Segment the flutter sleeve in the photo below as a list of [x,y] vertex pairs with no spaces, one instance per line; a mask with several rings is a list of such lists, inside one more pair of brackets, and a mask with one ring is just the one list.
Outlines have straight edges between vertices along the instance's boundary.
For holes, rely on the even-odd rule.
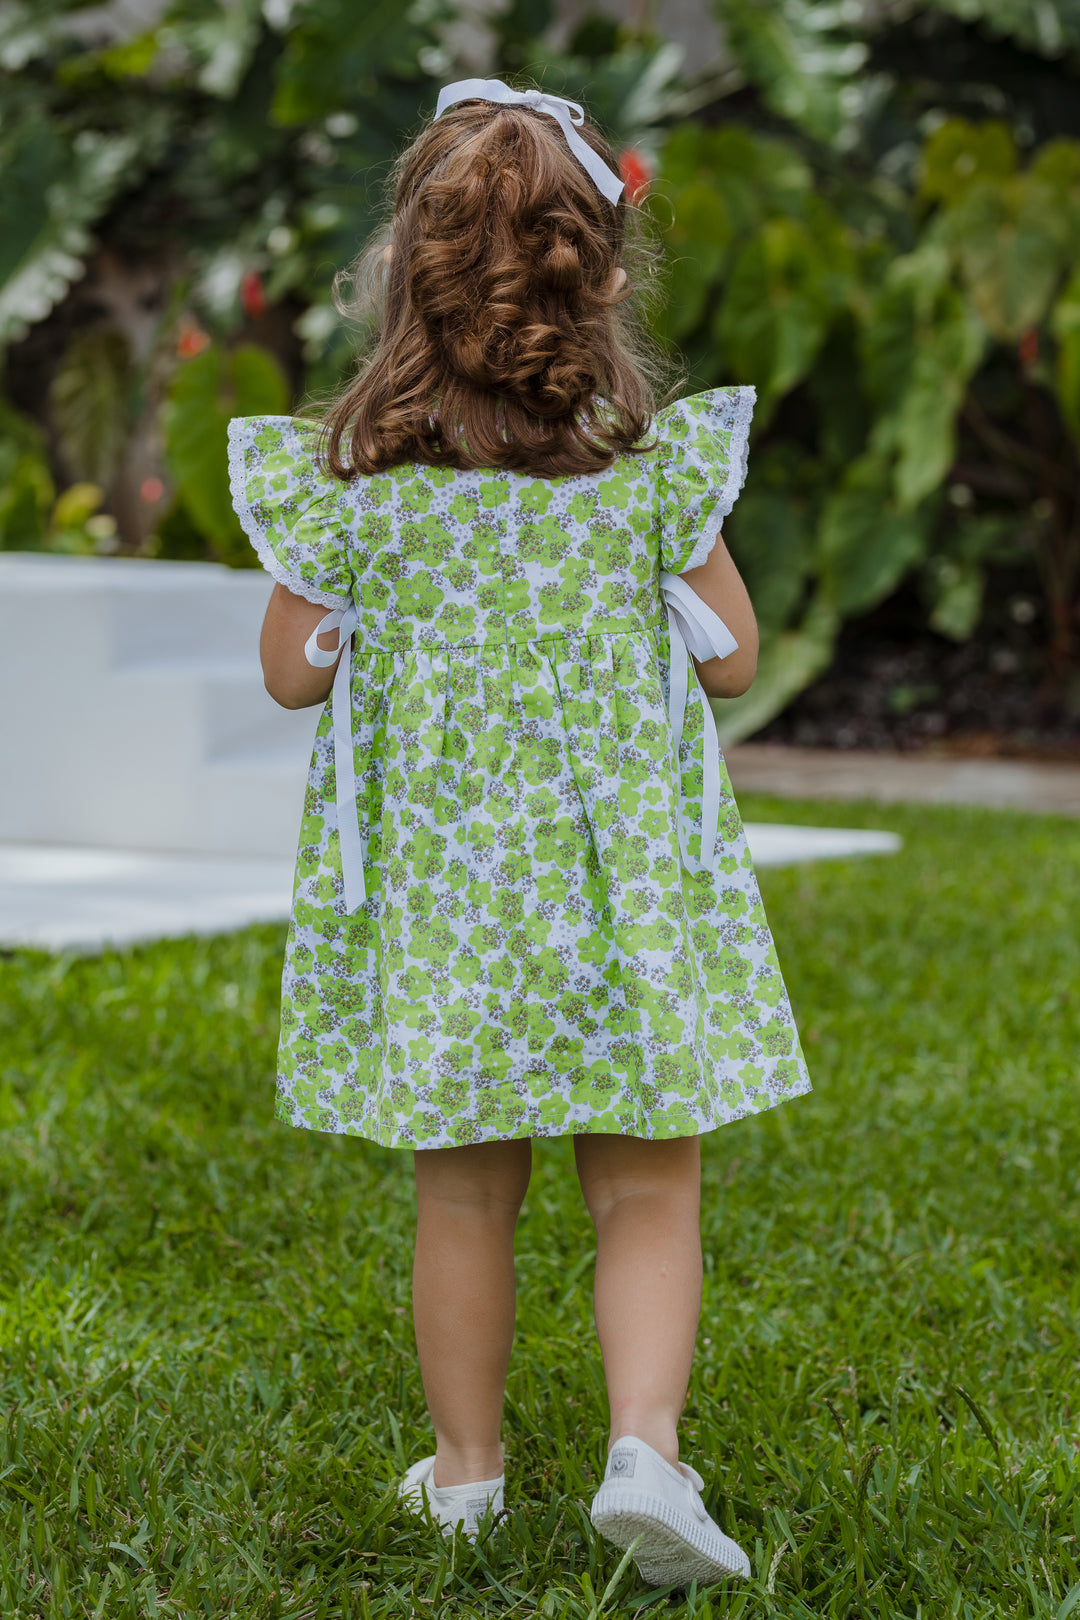
[[724,520],[732,509],[746,477],[749,430],[756,397],[754,386],[721,387],[683,399],[659,412],[655,418],[658,464],[657,488],[661,537],[660,569],[677,575],[704,563],[714,547]]
[[317,466],[318,426],[287,417],[232,418],[228,426],[230,487],[234,509],[264,568],[292,593],[330,608],[346,608],[352,603],[354,580],[349,558],[346,502],[348,486]]

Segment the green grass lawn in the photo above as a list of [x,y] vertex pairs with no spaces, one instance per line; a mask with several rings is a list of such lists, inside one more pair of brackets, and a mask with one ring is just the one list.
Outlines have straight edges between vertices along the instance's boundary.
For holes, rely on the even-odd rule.
[[411,1153],[286,1128],[271,1121],[280,927],[85,958],[16,953],[0,962],[0,1168],[4,1191],[0,1283],[0,1614],[11,1617],[544,1615],[1025,1616],[1080,1620],[1080,1510],[1077,1235],[1080,1218],[1080,823],[960,810],[784,803],[746,797],[743,811],[759,819],[892,827],[906,839],[903,854],[764,872],[763,886],[816,1092],[703,1139],[705,1302],[681,1451],[707,1478],[706,1505],[751,1554],[753,1581],[699,1593],[650,1592],[587,1523],[606,1448],[606,1409],[591,1316],[592,1230],[575,1180],[570,1139],[540,1141],[518,1237],[519,1327],[505,1416],[508,1515],[479,1546],[447,1541],[397,1511],[392,1491],[407,1462],[432,1450],[412,1338],[410,1274],[414,1205]]

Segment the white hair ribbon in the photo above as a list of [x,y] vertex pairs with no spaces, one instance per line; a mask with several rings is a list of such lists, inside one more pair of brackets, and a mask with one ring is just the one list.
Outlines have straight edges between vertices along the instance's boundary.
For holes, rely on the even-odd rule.
[[441,88],[436,106],[435,119],[451,106],[463,101],[478,99],[509,106],[524,106],[552,116],[560,125],[570,150],[606,198],[613,204],[617,203],[625,183],[607,166],[593,149],[577,132],[575,126],[584,123],[584,110],[580,104],[537,90],[515,91],[499,80],[475,78],[457,82]]

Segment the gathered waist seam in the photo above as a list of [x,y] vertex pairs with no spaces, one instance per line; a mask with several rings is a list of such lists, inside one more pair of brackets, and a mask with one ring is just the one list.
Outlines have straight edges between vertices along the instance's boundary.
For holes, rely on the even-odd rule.
[[631,634],[646,634],[665,628],[666,620],[660,618],[651,622],[637,621],[602,630],[562,630],[539,635],[519,638],[496,638],[480,641],[434,643],[415,641],[402,646],[389,647],[354,637],[353,656],[376,655],[395,657],[411,654],[428,654],[437,653],[470,655],[490,649],[499,651],[551,642],[579,641]]
[[[331,610],[313,629],[304,647],[307,662],[319,668],[336,664],[332,692],[332,729],[338,834],[346,912],[352,915],[367,898],[355,769],[351,682],[354,642],[359,620],[355,607]],[[701,660],[729,656],[739,646],[730,630],[684,580],[664,570],[659,582],[667,612],[672,661],[667,710],[673,747],[672,761],[682,797],[681,747],[692,666],[691,657]],[[715,875],[721,798],[720,751],[714,715],[694,671],[693,686],[708,728],[703,738],[703,798],[701,836],[702,870]],[[687,870],[693,871],[687,844],[683,807],[680,801],[678,836],[681,859]],[[319,647],[319,635],[336,633],[337,646],[330,650]],[[610,636],[628,632],[614,629],[593,634]]]

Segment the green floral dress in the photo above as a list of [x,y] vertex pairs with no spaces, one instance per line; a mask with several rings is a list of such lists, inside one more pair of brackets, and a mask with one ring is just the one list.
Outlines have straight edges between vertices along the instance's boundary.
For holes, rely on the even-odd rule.
[[[295,1125],[412,1149],[581,1132],[672,1138],[702,1133],[811,1089],[728,775],[721,761],[719,827],[714,849],[700,849],[704,746],[715,735],[691,666],[683,736],[677,745],[669,716],[672,630],[659,580],[704,562],[744,481],[753,388],[716,388],[657,413],[651,450],[622,456],[604,473],[543,479],[501,470],[460,471],[410,464],[345,484],[316,466],[317,427],[284,416],[232,420],[229,464],[235,508],[263,563],[275,579],[310,601],[357,615],[350,664],[338,681],[339,737],[352,738],[350,802],[338,807],[332,695],[321,717],[309,770],[283,979],[277,1117]],[[363,901],[350,910],[341,865],[346,831],[362,857]]]

